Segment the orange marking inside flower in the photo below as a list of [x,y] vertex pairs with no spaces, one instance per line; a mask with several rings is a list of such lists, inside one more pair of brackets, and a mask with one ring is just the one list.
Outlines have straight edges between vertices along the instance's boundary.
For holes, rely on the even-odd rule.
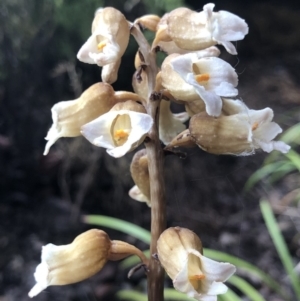
[[189,280],[202,280],[206,278],[207,277],[203,274],[198,274],[200,275],[195,275],[189,276]]
[[195,75],[195,78],[197,82],[201,84],[201,83],[206,82],[210,79],[210,77],[208,73],[203,74]]
[[114,138],[116,141],[120,141],[128,138],[129,135],[128,132],[122,129],[118,130],[116,130],[114,134]]
[[256,130],[258,128],[259,124],[260,123],[256,122],[252,125],[252,131]]
[[103,41],[99,43],[98,44],[97,46],[98,50],[102,50],[106,45],[106,42]]

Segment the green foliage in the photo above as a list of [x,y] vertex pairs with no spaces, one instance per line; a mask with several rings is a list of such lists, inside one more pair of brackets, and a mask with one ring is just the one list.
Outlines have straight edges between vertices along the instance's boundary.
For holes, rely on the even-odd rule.
[[278,254],[285,269],[291,281],[293,288],[298,300],[300,300],[300,280],[298,276],[295,272],[293,262],[287,246],[281,232],[277,223],[271,207],[268,201],[264,200],[261,200],[260,205],[261,210],[262,214],[270,235],[272,239]]
[[[208,249],[204,249],[204,255],[214,260],[232,263],[237,267],[238,271],[248,275],[257,279],[282,296],[283,299],[288,300],[287,293],[282,288],[280,284],[267,274],[255,266],[237,257],[219,251]],[[91,224],[112,229],[117,230],[130,235],[148,244],[150,243],[150,239],[151,237],[150,232],[129,222],[110,217],[98,215],[88,215],[83,218],[85,223]],[[264,297],[251,285],[248,282],[237,276],[233,276],[227,281],[230,283],[237,289],[245,295],[251,300],[256,301],[265,301]],[[118,298],[125,300],[144,300],[145,295],[134,291],[125,290],[118,293]],[[138,264],[139,260],[136,256],[132,256],[121,262],[121,267],[125,269]],[[228,301],[229,300],[233,301],[238,300],[242,300],[231,290],[230,290],[224,295],[219,296],[220,300]],[[167,294],[170,300],[192,300],[190,299],[182,299],[181,294],[173,290],[166,290]],[[144,252],[146,256],[150,257],[150,251],[148,250]]]

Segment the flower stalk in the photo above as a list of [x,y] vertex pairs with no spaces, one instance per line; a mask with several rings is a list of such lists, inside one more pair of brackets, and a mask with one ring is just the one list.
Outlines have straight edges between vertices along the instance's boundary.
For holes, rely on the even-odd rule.
[[[155,81],[158,70],[155,58],[155,52],[151,51],[150,46],[142,33],[139,29],[137,25],[134,24],[131,29],[131,33],[134,37],[139,45],[142,59],[143,59],[142,64],[145,65],[145,72],[147,73],[148,85],[148,96],[146,108],[147,113],[151,116],[154,122],[151,129],[148,134],[148,138],[145,143],[149,165],[150,192],[151,204],[151,235],[150,254],[157,254],[157,241],[161,234],[166,228],[166,212],[165,189],[163,166],[164,157],[163,152],[159,138],[159,110],[161,99],[161,94],[155,91]],[[163,293],[164,287],[164,271],[161,265],[151,256],[148,268],[149,269],[148,278],[148,301],[163,301],[164,299]]]

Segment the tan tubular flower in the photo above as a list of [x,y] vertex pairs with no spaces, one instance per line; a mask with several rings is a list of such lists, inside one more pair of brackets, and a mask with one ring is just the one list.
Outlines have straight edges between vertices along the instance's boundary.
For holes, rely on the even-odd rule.
[[169,228],[162,233],[157,243],[157,248],[159,260],[169,276],[173,281],[174,288],[179,291],[185,293],[190,297],[203,301],[217,301],[217,295],[224,294],[227,290],[227,286],[223,284],[236,270],[234,266],[228,263],[220,263],[207,258],[202,255],[202,244],[198,236],[193,232],[185,228],[176,227],[174,228]]
[[146,149],[142,149],[135,154],[133,158],[131,163],[130,168],[131,175],[133,180],[136,185],[129,191],[129,196],[134,199],[141,202],[146,202],[149,207],[151,206],[150,195],[150,184],[147,153]]
[[97,9],[92,25],[92,35],[82,47],[77,54],[77,58],[84,63],[95,64],[102,66],[113,63],[120,59],[127,47],[129,41],[130,31],[128,22],[122,13],[114,8],[110,7]]
[[111,241],[108,235],[104,231],[96,229],[91,229],[76,237],[72,243],[67,245],[57,246],[53,244],[48,244],[42,248],[41,262],[37,267],[34,276],[37,283],[29,292],[29,297],[34,297],[49,286],[56,285],[65,285],[78,282],[88,278],[100,271],[108,260],[114,261],[122,259],[130,255],[137,255],[145,265],[148,265],[148,260],[145,256],[142,251],[138,249],[134,246],[122,241],[114,240]]
[[199,50],[221,43],[230,54],[237,54],[236,49],[230,41],[235,41],[242,40],[248,32],[248,26],[244,20],[237,16],[226,11],[213,12],[214,4],[210,3],[204,6],[202,11],[198,13],[186,8],[178,8],[169,13],[167,17],[167,36],[180,48],[192,51]]
[[57,246],[53,244],[49,244],[43,247],[42,250],[41,262],[37,267],[34,276],[37,283],[31,290],[29,293],[29,297],[34,297],[49,286],[54,285],[64,285],[78,282],[88,278],[100,271],[107,261],[110,248],[111,248],[111,242],[108,236],[104,231],[92,229],[76,237],[72,243],[68,245]]
[[81,96],[77,99],[69,101],[63,101],[54,105],[51,110],[52,114],[53,124],[48,133],[45,139],[48,140],[45,148],[44,155],[47,155],[51,146],[61,137],[76,137],[81,135],[80,130],[81,126],[91,121],[110,110],[116,102],[113,89],[109,84],[103,83],[98,83],[93,85],[83,92]]
[[131,151],[141,144],[154,123],[153,122],[152,117],[145,113],[145,109],[140,105],[133,101],[128,101],[124,103],[119,103],[112,108],[112,110],[89,123],[82,126],[81,131],[82,135],[86,138],[93,144],[97,146],[106,148],[108,154],[114,157],[120,157]]
[[[269,107],[261,110],[250,110],[241,102],[231,100],[233,106],[229,109],[232,111],[244,108],[244,111],[228,116],[221,116],[218,118],[214,118],[204,113],[200,113],[195,115],[191,118],[189,127],[191,135],[197,145],[207,152],[215,154],[230,154],[244,156],[253,154],[255,150],[260,148],[264,151],[268,153],[275,150],[285,153],[289,152],[290,146],[281,141],[272,141],[282,130],[277,123],[272,122],[273,116],[273,112]],[[229,108],[227,104],[227,109]]]
[[162,66],[161,76],[163,85],[177,99],[188,101],[193,101],[199,98],[203,100],[206,106],[206,112],[212,116],[219,116],[221,112],[222,104],[221,96],[226,97],[235,97],[238,93],[236,87],[238,83],[238,77],[233,67],[232,67],[226,62],[216,57],[208,57],[199,59],[196,53],[189,53],[191,54],[179,55],[181,56],[171,55],[165,59],[165,61]]
[[189,119],[189,115],[185,112],[174,114],[171,112],[170,107],[171,103],[170,101],[162,100],[160,104],[159,125],[159,136],[161,141],[166,145],[171,142],[174,137],[185,129],[186,127],[183,123]]

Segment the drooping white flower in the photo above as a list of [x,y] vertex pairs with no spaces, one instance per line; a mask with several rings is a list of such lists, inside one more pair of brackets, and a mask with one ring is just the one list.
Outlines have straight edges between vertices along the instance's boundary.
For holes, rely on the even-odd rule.
[[51,108],[53,124],[49,130],[45,139],[48,140],[45,148],[44,155],[47,155],[52,145],[61,137],[76,137],[81,135],[80,130],[81,126],[93,120],[99,116],[109,111],[113,107],[116,102],[115,97],[115,93],[113,89],[109,84],[100,82],[93,85],[83,92],[81,96],[75,100],[63,101],[56,104]]
[[99,66],[103,66],[117,62],[125,52],[129,41],[130,32],[127,20],[121,12],[111,7],[106,7],[96,11],[95,17],[92,26],[92,34],[78,52],[77,57],[80,61],[91,64],[96,64]]
[[198,236],[193,232],[188,229],[177,227],[173,228],[169,228],[162,233],[157,244],[158,257],[162,265],[169,276],[173,281],[174,288],[179,291],[186,294],[190,297],[203,301],[217,301],[217,295],[226,293],[227,289],[227,286],[223,284],[236,270],[234,266],[228,263],[222,263],[214,261],[202,255],[202,245]]
[[191,136],[198,146],[210,153],[217,154],[230,154],[242,156],[253,154],[256,149],[261,149],[268,153],[275,150],[285,153],[289,152],[290,146],[281,141],[272,141],[282,130],[278,124],[272,121],[274,115],[272,110],[268,108],[257,110],[248,109],[245,104],[238,100],[224,99],[224,111],[225,115],[215,118],[202,113],[197,114],[192,117],[190,123],[189,128]]
[[[238,78],[234,68],[222,59],[215,57],[207,57],[199,59],[196,53],[187,54],[178,56],[173,55],[163,63],[161,74],[163,86],[176,98],[185,101],[193,101],[200,98],[205,102],[207,113],[212,116],[220,116],[222,105],[222,101],[221,97],[233,97],[238,94],[238,90],[235,88],[238,83]],[[182,84],[180,86],[180,80],[178,74],[181,79]],[[169,65],[173,68],[174,72],[173,73]]]
[[174,44],[181,50],[176,53],[182,53],[186,50],[191,51],[198,51],[217,44],[222,44],[230,54],[237,54],[235,46],[230,41],[235,41],[242,40],[248,32],[248,26],[244,20],[237,16],[229,12],[225,11],[213,12],[214,4],[210,3],[204,6],[202,12],[196,12],[184,7],[178,8],[163,16],[157,26],[156,36],[152,47],[160,46],[164,50],[170,53],[174,53],[173,50],[175,49]]
[[103,115],[89,123],[82,126],[81,131],[82,135],[86,138],[93,144],[97,146],[106,148],[108,154],[116,158],[124,155],[135,148],[143,142],[143,140],[151,128],[153,123],[152,119],[148,114],[126,110],[120,110],[116,111],[111,111]]
[[78,282],[88,278],[100,271],[108,259],[108,255],[111,248],[111,242],[107,234],[103,231],[95,229],[91,229],[76,237],[72,243],[67,245],[57,246],[53,244],[48,244],[42,248],[41,262],[37,267],[34,275],[36,282],[35,286],[29,292],[29,297],[34,297],[49,286],[56,285],[64,285]]

